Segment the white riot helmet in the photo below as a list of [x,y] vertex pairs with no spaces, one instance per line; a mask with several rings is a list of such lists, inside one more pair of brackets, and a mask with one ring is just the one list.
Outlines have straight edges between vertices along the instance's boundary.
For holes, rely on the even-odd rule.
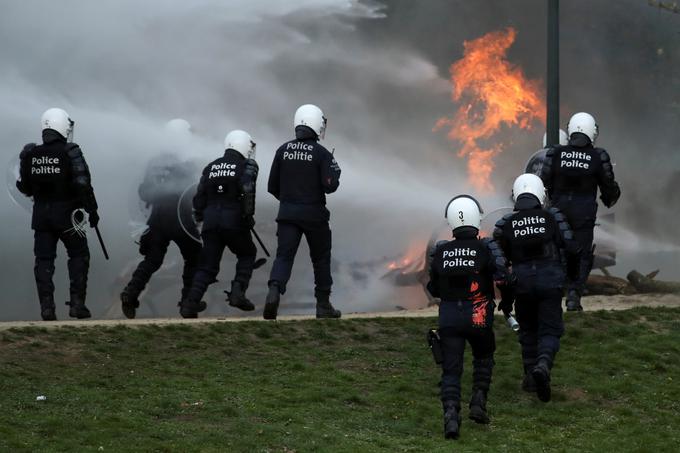
[[256,144],[248,133],[242,130],[234,130],[229,132],[225,138],[224,143],[225,149],[232,149],[240,153],[245,158],[255,159],[256,149]]
[[185,120],[178,117],[167,122],[164,127],[164,138],[163,145],[173,151],[184,151],[190,147],[192,138],[192,129],[190,124]]
[[67,112],[59,108],[51,108],[44,112],[41,118],[41,122],[42,130],[51,129],[57,132],[67,139],[71,139],[74,125],[74,121],[69,116]]
[[180,118],[176,118],[171,120],[166,123],[165,128],[166,133],[174,138],[187,138],[191,137],[192,133],[192,129],[190,124],[185,120]]
[[448,204],[445,211],[445,217],[451,228],[454,231],[462,227],[472,227],[479,230],[483,211],[477,200],[468,195],[459,195],[451,200]]
[[588,113],[584,112],[580,112],[573,115],[569,121],[567,130],[570,138],[575,133],[582,133],[589,137],[592,143],[594,144],[599,134],[599,129],[594,117]]
[[[559,132],[559,145],[564,146],[568,145],[568,140],[569,138],[566,132],[562,129],[560,129]],[[543,147],[544,149],[547,145],[547,131],[543,136]]]
[[530,194],[535,196],[542,206],[544,204],[546,196],[545,188],[543,182],[540,177],[532,173],[526,173],[517,177],[513,185],[513,200],[515,203],[521,194]]
[[327,120],[320,108],[312,104],[306,104],[299,107],[295,113],[294,122],[294,129],[298,126],[306,126],[312,129],[320,138],[324,138],[327,124]]

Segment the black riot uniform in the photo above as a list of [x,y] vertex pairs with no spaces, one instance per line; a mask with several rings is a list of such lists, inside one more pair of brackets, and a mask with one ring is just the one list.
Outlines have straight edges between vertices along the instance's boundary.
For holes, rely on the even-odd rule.
[[331,275],[331,232],[329,224],[330,214],[326,206],[326,195],[335,192],[338,188],[341,171],[332,154],[324,147],[318,143],[318,135],[308,126],[298,126],[295,131],[296,139],[283,144],[277,151],[272,166],[268,183],[268,191],[281,202],[277,218],[277,230],[278,244],[276,258],[270,275],[269,290],[264,315],[265,319],[276,319],[280,293],[284,294],[290,277],[296,253],[303,235],[307,241],[314,270],[315,286],[315,295],[317,302],[317,317],[340,318],[340,312],[332,307],[329,298],[333,281]]
[[488,238],[478,239],[478,229],[467,226],[454,230],[454,240],[439,242],[433,253],[429,271],[430,279],[427,287],[432,296],[441,299],[439,310],[439,331],[443,360],[442,365],[441,398],[445,415],[445,435],[456,439],[460,423],[461,378],[463,370],[464,349],[466,341],[471,345],[473,357],[473,386],[470,404],[470,418],[479,423],[488,423],[489,419],[486,413],[486,400],[491,381],[495,346],[495,336],[492,328],[494,308],[494,281],[501,291],[503,300],[512,305],[511,290],[512,276],[502,251],[495,241]]
[[57,242],[61,240],[67,249],[70,286],[69,316],[79,318],[89,318],[91,315],[85,304],[90,256],[86,237],[78,232],[74,225],[75,210],[84,209],[88,214],[92,228],[98,224],[97,204],[91,183],[90,172],[78,144],[70,143],[59,133],[51,129],[44,129],[43,134],[43,145],[27,144],[20,155],[20,179],[17,183],[17,188],[25,195],[33,198],[34,202],[32,220],[32,228],[34,232],[35,276],[41,308],[41,315],[44,320],[56,320],[55,312],[53,274],[54,274]]
[[551,148],[547,152],[540,175],[548,192],[552,205],[560,209],[566,217],[582,250],[581,259],[578,276],[568,283],[567,310],[582,310],[580,299],[593,263],[593,234],[598,206],[596,199],[598,187],[600,188],[602,202],[608,207],[612,207],[620,197],[620,188],[615,178],[610,157],[604,149],[594,147],[589,137],[582,133],[573,133],[568,145]]
[[245,296],[252,274],[256,256],[256,248],[253,242],[250,229],[254,226],[255,200],[255,190],[258,171],[257,163],[251,159],[247,159],[236,150],[226,149],[224,156],[212,162],[205,167],[193,201],[194,213],[196,220],[203,223],[202,231],[203,247],[198,268],[187,296],[182,302],[180,312],[183,317],[188,318],[196,317],[197,313],[205,309],[205,303],[200,301],[209,285],[214,282],[219,271],[221,258],[226,247],[237,256],[236,272],[230,292],[230,305],[248,311],[254,310],[254,306]]
[[[516,201],[514,213],[506,215],[495,224],[494,237],[503,249],[512,266],[516,278],[515,295],[516,314],[520,327],[519,335],[525,378],[522,387],[528,391],[537,391],[540,399],[547,402],[550,398],[549,373],[560,346],[560,338],[564,331],[561,303],[565,278],[565,261],[569,275],[574,275],[578,269],[579,246],[573,239],[573,234],[563,214],[556,208],[544,209],[533,194],[521,194]],[[512,305],[501,304],[501,309],[506,313],[512,311]]]
[[136,309],[139,305],[138,297],[145,288],[152,276],[162,265],[170,243],[174,242],[179,248],[184,260],[184,267],[182,276],[183,284],[181,298],[185,298],[191,285],[201,250],[201,245],[198,241],[199,234],[193,218],[190,197],[182,198],[183,193],[194,183],[196,170],[193,165],[187,162],[180,162],[173,154],[163,154],[149,163],[144,179],[138,190],[139,198],[152,208],[147,222],[148,228],[141,237],[139,251],[144,258],[133,273],[131,280],[121,294],[122,308],[126,317],[133,319],[136,315]]

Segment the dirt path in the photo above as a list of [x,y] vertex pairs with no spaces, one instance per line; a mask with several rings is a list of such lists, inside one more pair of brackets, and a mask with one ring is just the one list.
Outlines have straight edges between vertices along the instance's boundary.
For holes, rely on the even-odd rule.
[[[150,318],[129,320],[124,319],[69,320],[52,322],[32,321],[18,321],[0,322],[0,331],[13,328],[32,327],[49,327],[76,326],[80,327],[95,326],[116,326],[120,325],[135,326],[152,324],[159,325],[186,324],[197,324],[219,322],[262,321],[262,317],[256,316],[248,317],[208,317],[196,319],[166,318]],[[665,295],[645,294],[646,295],[616,296],[591,296],[583,298],[582,303],[586,311],[609,310],[624,310],[639,306],[658,307],[680,307],[680,295],[664,294]],[[417,317],[433,317],[437,315],[436,306],[417,310],[405,310],[367,313],[351,313],[343,315],[343,319],[388,318]],[[282,321],[314,319],[314,315],[285,315],[278,318]]]

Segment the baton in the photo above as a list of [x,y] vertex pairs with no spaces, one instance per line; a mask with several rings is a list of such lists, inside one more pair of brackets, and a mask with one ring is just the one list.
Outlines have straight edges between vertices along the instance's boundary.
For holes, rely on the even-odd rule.
[[96,232],[100,245],[106,260],[109,260],[109,256],[105,245],[102,236],[98,227],[99,226],[95,226],[94,228]]
[[250,231],[251,231],[259,244],[267,257],[271,257],[271,256],[261,239],[257,233],[254,228],[251,227]]

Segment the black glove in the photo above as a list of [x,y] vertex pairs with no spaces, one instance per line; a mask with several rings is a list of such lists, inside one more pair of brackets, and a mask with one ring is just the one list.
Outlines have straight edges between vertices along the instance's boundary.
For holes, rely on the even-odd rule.
[[512,299],[501,299],[501,301],[498,306],[498,310],[504,313],[504,314],[509,313],[511,313],[513,309],[513,303]]
[[98,211],[92,211],[89,215],[89,223],[91,228],[96,228],[100,220],[100,218],[97,212]]

